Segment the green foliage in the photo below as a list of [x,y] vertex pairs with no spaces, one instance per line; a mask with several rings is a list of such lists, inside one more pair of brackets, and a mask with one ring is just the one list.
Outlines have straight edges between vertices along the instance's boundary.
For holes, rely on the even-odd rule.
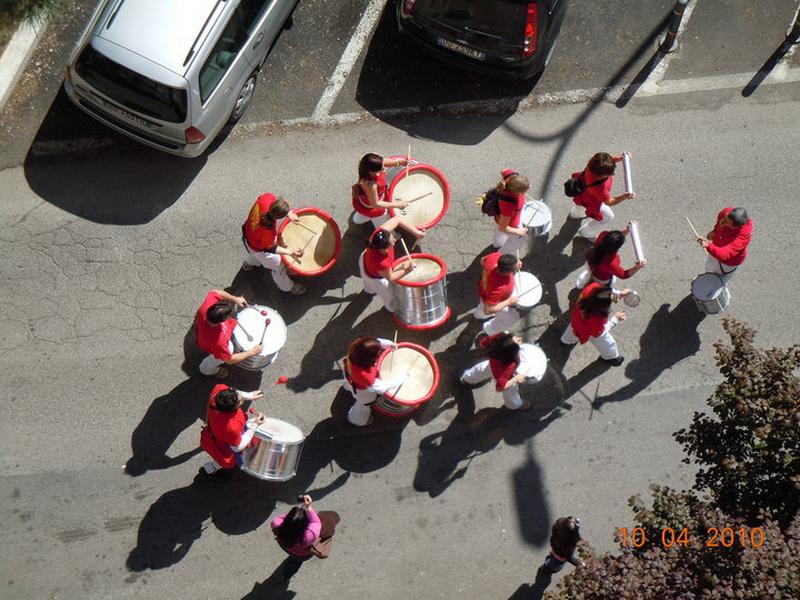
[[[633,547],[631,535],[626,546],[617,535],[621,553],[585,558],[586,566],[567,575],[547,597],[551,599],[590,600],[620,599],[625,600],[718,599],[727,598],[787,600],[800,598],[800,380],[796,374],[800,364],[800,346],[762,351],[753,346],[755,331],[730,318],[722,322],[732,344],[716,344],[717,363],[725,379],[708,403],[714,415],[695,413],[691,426],[674,434],[689,456],[683,462],[700,464],[693,491],[677,491],[655,485],[649,507],[637,496],[629,500],[637,527],[643,529],[646,542],[639,548]],[[724,545],[718,533],[727,528],[731,534]],[[760,528],[761,535],[750,537],[753,526]]]
[[738,516],[752,525],[771,517],[786,527],[800,508],[800,380],[795,373],[800,365],[800,346],[794,346],[786,350],[774,349],[763,351],[753,347],[754,330],[732,319],[724,319],[723,324],[731,339],[731,345],[716,344],[717,362],[725,379],[708,402],[715,416],[695,412],[691,427],[676,432],[675,437],[695,463],[702,466],[696,476],[695,490],[708,490],[717,505],[727,514]]
[[64,0],[0,0],[0,18],[4,22],[37,21],[41,21],[55,14],[62,4]]

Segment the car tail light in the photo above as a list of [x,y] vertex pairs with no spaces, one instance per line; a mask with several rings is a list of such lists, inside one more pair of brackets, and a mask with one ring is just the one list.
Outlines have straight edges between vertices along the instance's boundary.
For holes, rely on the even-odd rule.
[[522,53],[523,58],[529,58],[536,52],[537,44],[538,18],[538,3],[529,3],[527,8]]
[[205,139],[205,135],[198,129],[193,126],[185,130],[185,139],[187,144],[196,144],[201,142]]
[[413,12],[417,0],[402,0],[402,12],[404,16],[410,16]]

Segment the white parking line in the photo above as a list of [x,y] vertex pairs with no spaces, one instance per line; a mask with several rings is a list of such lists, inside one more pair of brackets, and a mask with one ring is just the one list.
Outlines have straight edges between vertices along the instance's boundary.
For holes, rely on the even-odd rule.
[[346,80],[359,57],[363,48],[373,32],[386,4],[386,0],[371,0],[364,12],[350,41],[344,51],[334,72],[330,78],[328,84],[312,114],[311,120],[317,122],[323,122],[330,117],[330,112]]

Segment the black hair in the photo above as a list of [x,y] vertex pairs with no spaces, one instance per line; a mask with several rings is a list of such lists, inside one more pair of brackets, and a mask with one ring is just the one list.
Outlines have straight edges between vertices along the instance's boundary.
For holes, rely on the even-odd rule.
[[732,209],[727,215],[733,223],[733,224],[737,226],[741,226],[745,224],[749,219],[747,211],[744,208],[738,207]]
[[368,368],[374,365],[383,349],[380,342],[375,337],[364,336],[358,338],[351,343],[348,349],[348,357],[351,363],[361,367]]
[[228,301],[222,301],[214,304],[209,307],[206,312],[206,317],[211,324],[219,324],[223,322],[234,315],[234,304]]
[[560,518],[556,520],[552,527],[550,541],[550,545],[556,553],[563,557],[568,557],[572,554],[581,538],[579,528],[579,522],[577,518],[571,516],[564,518]]
[[586,260],[591,266],[595,266],[603,262],[609,257],[615,255],[625,242],[625,237],[620,230],[611,230],[605,235],[599,244],[595,245],[588,249],[585,255]]
[[359,179],[367,179],[373,173],[382,170],[383,166],[383,159],[380,155],[373,153],[367,153],[359,160],[358,171]]
[[373,249],[384,249],[388,248],[391,244],[391,233],[383,229],[377,229],[368,242],[368,246]]
[[514,334],[509,332],[502,332],[495,337],[489,345],[488,352],[490,358],[499,360],[506,364],[516,361],[520,348],[519,344],[514,341]]
[[281,524],[274,530],[274,534],[280,546],[286,548],[294,546],[302,542],[308,525],[308,512],[305,506],[298,506],[292,508],[287,514]]
[[216,393],[214,400],[214,406],[218,411],[230,413],[236,411],[238,402],[238,393],[234,388],[228,387]]
[[614,174],[616,165],[610,154],[603,152],[595,154],[590,160],[588,164],[588,168],[595,176],[610,176]]
[[598,288],[592,293],[578,302],[580,309],[587,317],[592,316],[609,316],[612,300],[612,289],[606,286]]
[[515,272],[518,261],[517,256],[510,254],[503,254],[498,260],[497,265],[497,269],[500,273],[505,274],[510,274]]

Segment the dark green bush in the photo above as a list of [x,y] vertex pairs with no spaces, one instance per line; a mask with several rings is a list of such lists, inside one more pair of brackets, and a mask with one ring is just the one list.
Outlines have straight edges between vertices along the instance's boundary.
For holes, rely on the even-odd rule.
[[63,4],[64,0],[0,0],[0,17],[5,21],[40,21],[56,13],[59,7]]

